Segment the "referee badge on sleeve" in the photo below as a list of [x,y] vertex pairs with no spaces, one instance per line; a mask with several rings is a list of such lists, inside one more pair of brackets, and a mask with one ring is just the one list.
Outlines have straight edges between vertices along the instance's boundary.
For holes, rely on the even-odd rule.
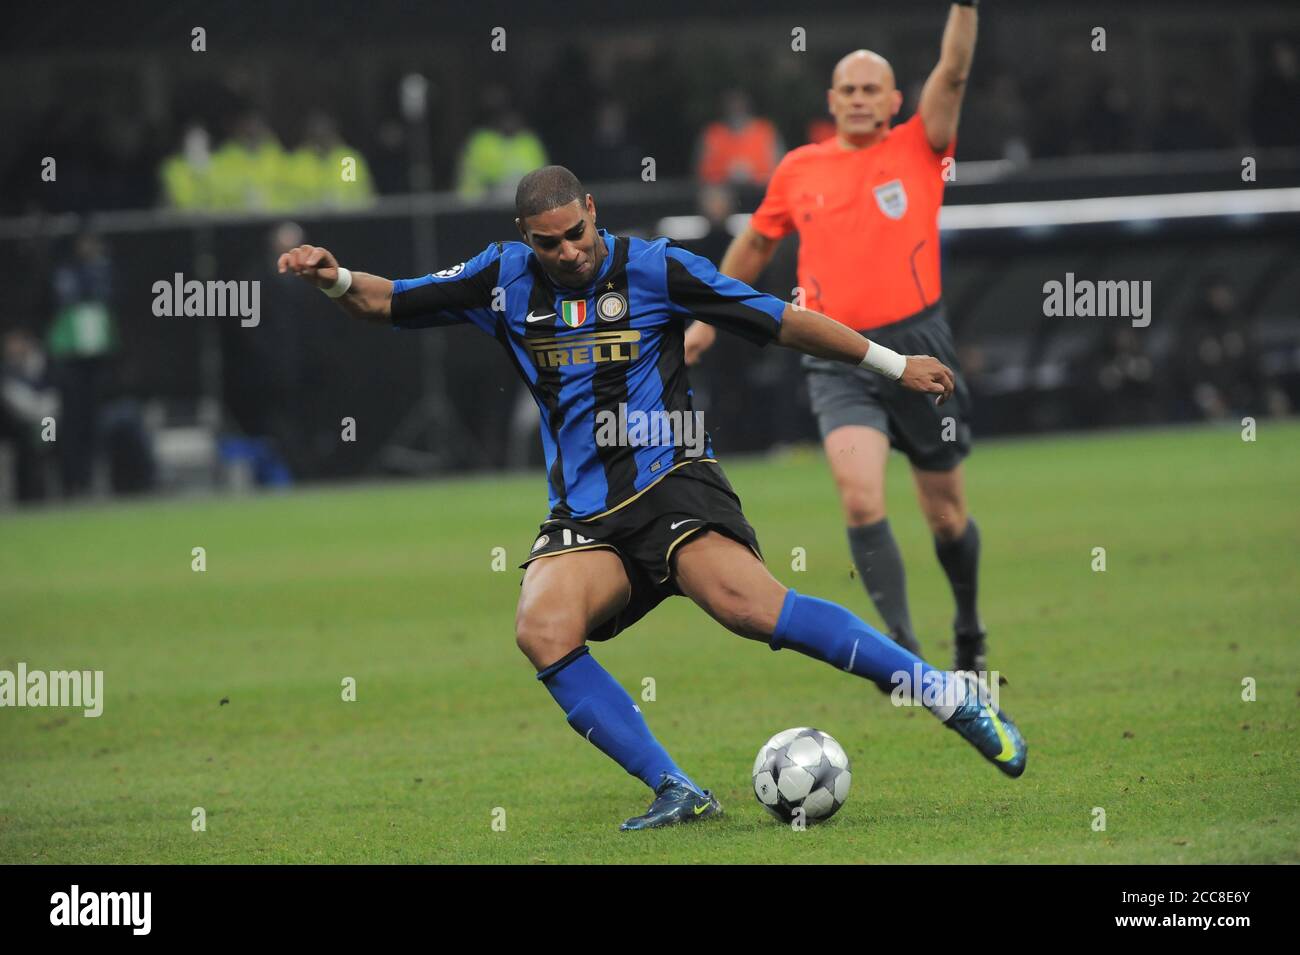
[[903,217],[907,209],[907,196],[901,180],[895,179],[875,187],[873,190],[878,206],[884,215],[891,219],[898,220]]

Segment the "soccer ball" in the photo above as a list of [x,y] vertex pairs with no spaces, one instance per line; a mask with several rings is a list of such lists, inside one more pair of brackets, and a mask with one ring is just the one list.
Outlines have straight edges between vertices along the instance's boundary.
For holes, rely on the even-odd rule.
[[789,729],[775,735],[760,749],[753,767],[753,786],[758,801],[780,821],[789,822],[796,817],[796,811],[802,809],[804,821],[809,823],[830,818],[845,802],[850,789],[851,775],[847,754],[834,738],[816,729],[804,727]]

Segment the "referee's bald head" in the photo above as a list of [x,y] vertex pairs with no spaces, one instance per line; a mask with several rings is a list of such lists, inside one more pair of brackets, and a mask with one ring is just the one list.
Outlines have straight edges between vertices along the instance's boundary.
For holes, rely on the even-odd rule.
[[887,82],[888,88],[896,88],[895,77],[892,67],[886,59],[875,52],[864,49],[858,49],[847,54],[838,61],[832,73],[831,85],[833,89],[846,73],[857,75],[870,75]]
[[830,87],[827,91],[828,110],[835,119],[837,137],[846,148],[860,147],[870,145],[887,135],[890,122],[902,106],[902,95],[896,87],[894,71],[885,58],[871,51],[858,49],[841,58],[833,70]]

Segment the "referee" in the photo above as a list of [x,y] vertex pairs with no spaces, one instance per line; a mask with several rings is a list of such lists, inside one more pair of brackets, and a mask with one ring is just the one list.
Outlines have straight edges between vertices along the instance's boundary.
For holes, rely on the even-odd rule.
[[[834,138],[793,150],[782,160],[746,230],[731,243],[719,271],[752,285],[772,258],[781,238],[799,232],[798,278],[804,304],[903,354],[931,354],[955,371],[955,399],[943,406],[868,372],[805,355],[801,360],[828,461],[841,498],[853,561],[893,640],[919,655],[920,648],[911,624],[902,559],[885,513],[885,464],[891,446],[905,453],[912,466],[918,497],[956,601],[954,670],[985,670],[985,632],[976,609],[980,533],[967,512],[961,463],[970,450],[970,395],[960,371],[941,299],[938,217],[947,169],[951,168],[960,111],[977,34],[976,1],[953,3],[943,35],[939,62],[923,87],[916,116],[894,127],[903,100],[889,62],[873,52],[858,50],[843,57],[834,69],[826,102],[837,127]],[[696,362],[717,336],[714,328],[696,321],[685,337],[687,363]]]

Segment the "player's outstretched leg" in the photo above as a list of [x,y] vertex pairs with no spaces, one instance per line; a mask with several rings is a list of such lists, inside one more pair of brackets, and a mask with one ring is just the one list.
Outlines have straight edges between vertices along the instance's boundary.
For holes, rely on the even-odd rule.
[[722,811],[713,794],[699,788],[678,766],[652,734],[640,710],[631,697],[590,654],[584,637],[626,604],[630,590],[621,560],[610,551],[595,550],[540,559],[528,566],[516,621],[517,643],[539,670],[537,676],[560,706],[574,730],[653,790],[656,798],[647,813],[624,822],[622,829],[651,828],[715,816]]
[[990,692],[972,677],[938,670],[902,648],[839,605],[787,589],[769,643],[773,650],[790,648],[876,682],[890,680],[974,746],[1001,771],[1015,778],[1022,774],[1026,764],[1027,746],[1013,721],[993,705]]
[[677,579],[683,592],[734,633],[768,642],[774,651],[787,647],[879,684],[893,684],[969,742],[1005,774],[1015,777],[1024,772],[1027,748],[1018,729],[1007,715],[999,711],[975,681],[933,668],[839,605],[784,588],[746,547],[716,532],[705,532],[681,547],[676,557]]

